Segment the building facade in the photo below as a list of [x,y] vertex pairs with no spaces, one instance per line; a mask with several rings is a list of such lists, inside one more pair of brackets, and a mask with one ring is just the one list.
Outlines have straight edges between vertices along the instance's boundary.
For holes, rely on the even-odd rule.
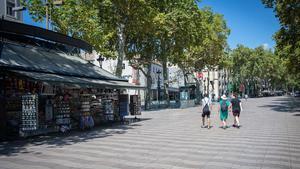
[[207,94],[214,100],[218,100],[217,99],[224,94],[228,95],[231,92],[228,90],[229,80],[229,72],[225,69],[206,69],[201,73],[203,73],[202,84],[202,92],[200,93]]
[[[229,79],[228,76],[228,72],[224,69],[218,70],[217,68],[213,69],[205,69],[201,72],[197,72],[189,74],[184,77],[183,71],[177,66],[168,66],[168,81],[165,80],[163,76],[163,69],[161,64],[157,63],[153,63],[151,66],[151,94],[152,105],[162,104],[166,104],[166,100],[164,96],[164,84],[167,83],[168,85],[168,92],[171,103],[184,102],[184,100],[191,102],[195,101],[196,104],[199,103],[204,94],[208,94],[213,100],[217,100],[220,96],[224,94],[228,94],[228,84]],[[130,65],[129,61],[123,61],[123,65],[122,78],[127,79],[129,83],[136,85],[143,86],[145,89],[130,89],[126,92],[131,95],[139,95],[143,106],[145,105],[147,83],[147,79],[143,72],[134,68]],[[92,55],[85,55],[82,57],[86,60],[90,60],[94,64],[101,67],[109,72],[114,74],[116,70],[117,64],[117,60],[113,59],[104,59],[99,62],[99,55],[95,52],[93,52]],[[147,72],[147,68],[143,68],[144,72]]]
[[20,0],[0,0],[0,14],[1,18],[5,19],[10,21],[23,22],[23,16],[22,12],[23,8],[21,6]]
[[228,95],[230,93],[229,88],[229,74],[228,70],[224,69],[220,69],[222,70],[219,70],[219,91],[220,95],[224,95],[222,94]]

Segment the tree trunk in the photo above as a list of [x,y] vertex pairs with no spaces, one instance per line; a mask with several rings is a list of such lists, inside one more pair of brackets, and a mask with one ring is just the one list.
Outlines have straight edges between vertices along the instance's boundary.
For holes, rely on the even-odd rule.
[[146,94],[145,105],[145,109],[148,110],[151,108],[151,100],[152,92],[151,88],[152,84],[151,71],[151,64],[149,64],[147,68],[147,72],[146,76],[147,80],[147,89]]
[[187,84],[187,76],[186,72],[182,69],[184,81],[184,85],[186,88]]
[[200,89],[201,85],[199,80],[196,78],[195,77],[196,85],[196,104],[200,104],[201,98],[201,94]]
[[118,55],[117,66],[115,74],[116,76],[121,77],[122,75],[122,67],[123,61],[125,57],[125,38],[124,31],[125,25],[123,23],[119,23],[117,26],[117,30],[118,50],[117,49]]
[[171,106],[170,105],[170,102],[168,89],[169,85],[169,78],[167,65],[167,61],[165,59],[163,62],[163,73],[164,83],[163,81],[164,87],[164,97],[167,102],[167,107]]
[[210,96],[210,72],[208,69],[208,73],[207,84],[207,94],[209,98]]

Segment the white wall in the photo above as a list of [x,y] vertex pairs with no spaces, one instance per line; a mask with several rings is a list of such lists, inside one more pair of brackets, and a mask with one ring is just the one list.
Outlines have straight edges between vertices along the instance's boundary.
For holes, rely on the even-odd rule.
[[7,15],[7,2],[10,2],[15,3],[15,7],[21,6],[20,5],[20,0],[0,0],[0,17],[4,16],[4,19],[12,21],[21,22],[23,22],[23,11],[15,12],[14,11],[14,16]]
[[[164,83],[163,70],[162,66],[159,64],[152,64],[151,67],[151,72],[152,84],[151,88],[153,89],[157,89],[158,83],[158,79],[160,79],[160,86],[163,87]],[[158,74],[157,72],[159,71],[162,72]]]
[[[133,84],[142,86],[146,86],[146,79],[142,72],[137,70],[136,70],[129,65],[129,61],[123,61],[124,67],[124,68],[122,71],[122,77],[128,80],[129,83],[133,83]],[[117,64],[117,60],[111,59],[105,59],[102,63],[102,68],[114,74],[116,70]],[[141,89],[128,89],[127,92],[130,95],[140,95],[141,100],[141,104],[144,105],[145,103],[145,90]],[[94,61],[98,63],[95,63],[99,65],[99,63],[98,61]],[[139,83],[135,83],[138,82],[138,77],[139,79]]]
[[175,88],[179,88],[180,86],[184,86],[184,76],[182,70],[177,66],[173,66],[169,67],[169,87]]
[[[210,70],[209,72],[207,71],[203,71],[203,77],[202,82],[203,86],[202,90],[205,92],[203,93],[207,93],[208,84],[207,80],[212,81],[214,82],[213,87],[209,81],[209,84],[209,92],[210,98],[212,94],[215,94],[215,98],[216,100],[219,95],[220,95],[219,92],[219,75],[218,70]],[[206,80],[205,82],[203,81]],[[203,89],[205,89],[206,87],[206,90]]]

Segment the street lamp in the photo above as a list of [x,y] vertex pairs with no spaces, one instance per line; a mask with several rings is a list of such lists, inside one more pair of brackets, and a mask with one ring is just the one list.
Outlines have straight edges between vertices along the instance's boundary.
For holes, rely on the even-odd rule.
[[161,71],[159,70],[156,72],[158,76],[157,81],[158,79],[157,84],[157,90],[158,94],[157,92],[158,102],[158,107],[160,107],[160,77]]
[[[49,12],[50,12],[50,21],[51,19],[51,8],[50,11],[49,10],[49,6],[50,8],[51,6],[48,0],[45,0],[45,4],[46,12],[45,10],[46,14],[46,28],[48,31],[49,27]],[[53,5],[58,6],[63,5],[63,0],[54,0],[52,3]]]

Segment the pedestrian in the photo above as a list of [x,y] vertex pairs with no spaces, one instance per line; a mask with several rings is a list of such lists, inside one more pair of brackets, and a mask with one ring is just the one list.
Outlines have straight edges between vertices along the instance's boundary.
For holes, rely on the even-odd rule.
[[242,110],[242,104],[240,99],[238,98],[236,93],[235,92],[232,96],[231,104],[232,106],[232,113],[234,118],[234,122],[233,127],[235,127],[239,128],[240,126],[240,120],[239,122],[240,113]]
[[245,93],[245,99],[247,102],[248,97],[247,93],[246,95]]
[[220,110],[218,110],[220,114],[220,119],[222,123],[222,127],[220,127],[224,129],[228,128],[226,121],[228,117],[228,111],[231,107],[231,104],[227,99],[226,95],[224,95],[221,97],[221,101],[219,103],[219,107],[218,109]]
[[207,94],[205,94],[203,99],[202,100],[202,128],[205,128],[206,127],[205,124],[205,117],[207,118],[207,128],[210,129],[210,116],[212,108],[212,103],[210,97],[209,99]]

